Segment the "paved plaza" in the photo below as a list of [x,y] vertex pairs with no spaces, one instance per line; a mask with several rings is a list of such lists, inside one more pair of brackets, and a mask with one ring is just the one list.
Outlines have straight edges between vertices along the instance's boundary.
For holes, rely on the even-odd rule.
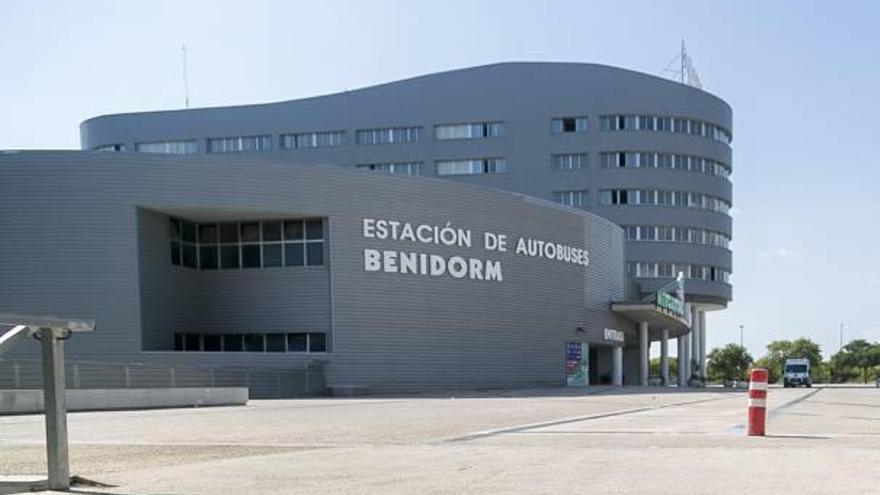
[[[69,415],[72,473],[113,487],[76,487],[74,492],[119,494],[358,493],[610,493],[616,494],[721,493],[874,493],[880,483],[880,390],[868,387],[795,389],[772,388],[769,393],[767,438],[744,437],[747,399],[744,392],[713,389],[679,391],[675,389],[595,388],[587,390],[556,389],[521,392],[473,393],[451,396],[253,401],[247,407],[80,413]],[[45,472],[44,433],[42,416],[0,416],[0,474],[15,475]]]

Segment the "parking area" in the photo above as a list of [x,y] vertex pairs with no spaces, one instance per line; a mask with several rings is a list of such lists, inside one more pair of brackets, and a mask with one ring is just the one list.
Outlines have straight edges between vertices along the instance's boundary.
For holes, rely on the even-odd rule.
[[[474,393],[456,396],[255,401],[246,407],[81,413],[69,415],[72,473],[115,487],[80,489],[82,493],[142,494],[295,493],[552,493],[564,492],[627,493],[870,493],[880,481],[880,390],[873,388],[770,389],[767,438],[745,438],[746,396],[742,391],[654,389],[537,390],[525,392]],[[40,416],[0,417],[0,474],[38,473],[45,469],[43,420]]]

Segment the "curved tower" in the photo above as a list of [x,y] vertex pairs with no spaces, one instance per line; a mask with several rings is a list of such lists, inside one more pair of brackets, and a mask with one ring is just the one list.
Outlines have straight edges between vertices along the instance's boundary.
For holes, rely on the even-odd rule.
[[430,176],[473,183],[549,199],[605,216],[625,229],[627,240],[627,269],[632,281],[632,298],[649,295],[682,272],[694,330],[691,354],[697,364],[705,361],[705,311],[723,309],[732,298],[731,218],[729,212],[732,202],[731,166],[732,108],[722,100],[702,90],[654,76],[608,66],[573,63],[502,63],[423,76],[347,92],[280,103],[100,116],[81,124],[82,148],[121,151],[193,154],[246,154],[282,157],[292,165],[343,165],[381,173]]

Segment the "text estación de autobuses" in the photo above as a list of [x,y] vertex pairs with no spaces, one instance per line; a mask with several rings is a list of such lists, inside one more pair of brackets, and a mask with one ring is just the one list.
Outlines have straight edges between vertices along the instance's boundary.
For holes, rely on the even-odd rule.
[[[435,276],[447,275],[456,278],[466,278],[474,280],[503,281],[501,261],[454,255],[446,256],[408,251],[366,248],[364,252],[364,271]],[[394,220],[363,218],[363,237],[367,238],[466,248],[473,248],[473,235],[470,229],[452,227],[450,222],[444,225],[416,224]],[[556,242],[518,236],[512,252],[516,255],[542,258],[582,266],[589,265],[589,254],[587,250]],[[507,235],[484,231],[482,249],[491,252],[509,253]]]

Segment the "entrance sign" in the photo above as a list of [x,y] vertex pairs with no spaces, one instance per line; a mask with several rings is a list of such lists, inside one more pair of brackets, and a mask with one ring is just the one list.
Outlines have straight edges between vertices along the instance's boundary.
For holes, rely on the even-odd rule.
[[588,366],[584,356],[584,351],[585,344],[578,342],[568,342],[566,345],[566,384],[569,386],[587,386]]
[[667,311],[680,318],[684,318],[686,314],[685,307],[685,299],[683,278],[683,273],[679,272],[676,280],[659,289],[649,296],[648,300],[653,299],[654,304],[661,309]]
[[684,316],[685,312],[685,308],[684,301],[664,292],[658,291],[656,294],[656,303],[658,307],[665,309],[679,316]]
[[607,340],[623,343],[625,338],[623,333],[625,332],[614,329],[604,328],[604,339]]
[[[470,229],[452,226],[451,221],[443,225],[422,224],[386,219],[362,218],[362,236],[366,239],[384,241],[387,249],[367,248],[363,250],[364,271],[433,276],[446,276],[463,279],[496,282],[503,282],[503,267],[500,260],[480,257],[506,255],[535,258],[582,267],[589,266],[589,253],[587,249],[549,240],[520,237],[510,237],[506,234],[487,231],[477,235]],[[462,251],[453,255],[409,250],[409,248],[441,246]],[[465,250],[472,251],[479,250],[476,256],[466,255]]]

